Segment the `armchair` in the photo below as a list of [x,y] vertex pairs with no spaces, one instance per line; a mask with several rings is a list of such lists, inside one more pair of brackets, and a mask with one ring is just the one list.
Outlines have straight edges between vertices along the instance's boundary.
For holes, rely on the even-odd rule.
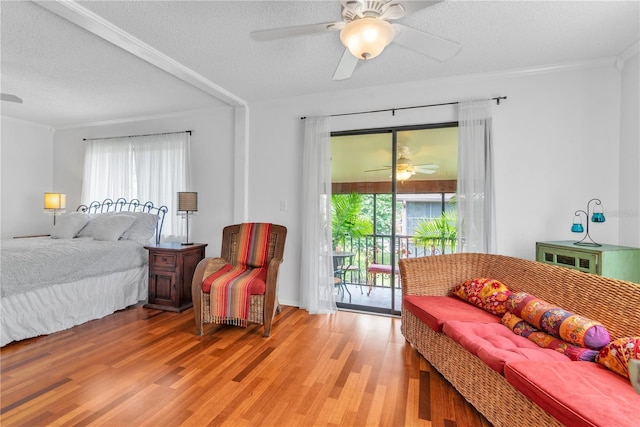
[[[248,322],[264,325],[264,336],[269,338],[275,312],[280,310],[277,295],[277,283],[279,267],[282,261],[287,231],[286,227],[274,224],[258,223],[247,223],[227,226],[223,230],[221,257],[202,259],[197,266],[192,280],[192,297],[197,335],[202,335],[203,325],[208,323],[229,324],[244,326]],[[244,285],[248,290],[248,310],[244,319],[233,314],[221,313],[225,306],[233,306],[236,299],[223,302],[220,306],[220,300],[228,298],[230,293],[235,291],[220,290],[219,286],[226,286],[225,283],[236,281],[243,273],[246,280]],[[263,240],[254,236],[264,233]],[[217,290],[211,297],[211,289]],[[242,272],[233,276],[238,270]],[[238,311],[244,311],[241,306]]]

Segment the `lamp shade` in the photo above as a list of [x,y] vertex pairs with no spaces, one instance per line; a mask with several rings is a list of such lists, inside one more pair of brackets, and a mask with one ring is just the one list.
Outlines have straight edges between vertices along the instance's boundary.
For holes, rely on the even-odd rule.
[[62,193],[44,193],[44,209],[66,209],[66,194]]
[[340,38],[342,43],[350,52],[354,56],[359,59],[372,59],[379,55],[394,37],[394,29],[392,25],[384,20],[372,17],[366,17],[349,22],[341,31]]
[[197,202],[197,192],[178,192],[178,212],[191,212],[198,211]]

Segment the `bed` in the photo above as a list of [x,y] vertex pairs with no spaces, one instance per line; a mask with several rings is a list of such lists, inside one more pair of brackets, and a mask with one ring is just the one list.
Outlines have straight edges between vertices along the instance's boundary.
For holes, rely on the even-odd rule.
[[0,347],[15,341],[60,331],[109,314],[146,300],[148,283],[148,253],[143,245],[154,242],[159,243],[167,207],[120,198],[115,201],[110,199],[81,206],[74,212],[60,216],[49,237],[28,238],[3,240],[1,250]]

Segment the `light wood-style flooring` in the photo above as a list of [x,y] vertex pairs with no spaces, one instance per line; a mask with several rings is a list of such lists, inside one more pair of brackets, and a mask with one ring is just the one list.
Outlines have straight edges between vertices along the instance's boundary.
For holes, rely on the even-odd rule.
[[0,350],[1,375],[0,425],[5,426],[87,426],[423,426],[472,427],[489,425],[404,339],[400,332],[400,319],[341,311],[332,315],[309,315],[306,311],[286,306],[276,317],[270,338],[263,338],[261,326],[208,328],[204,336],[196,337],[192,309],[179,313],[151,310],[137,306],[62,332],[7,345]]

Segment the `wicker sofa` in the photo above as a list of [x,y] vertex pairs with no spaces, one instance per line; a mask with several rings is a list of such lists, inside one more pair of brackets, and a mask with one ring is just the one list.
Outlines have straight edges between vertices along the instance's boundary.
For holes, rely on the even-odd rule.
[[[499,255],[481,254],[455,254],[400,260],[399,266],[402,282],[403,301],[407,296],[448,296],[457,284],[471,278],[490,277],[501,281],[513,291],[524,291],[571,311],[601,322],[608,330],[612,339],[640,335],[640,285],[629,282],[611,279],[532,261]],[[495,426],[550,426],[566,424],[581,425],[619,425],[607,419],[617,410],[629,415],[628,425],[635,425],[640,419],[640,397],[624,378],[593,362],[543,362],[558,365],[562,374],[576,368],[575,374],[586,382],[592,371],[599,373],[592,383],[595,394],[614,395],[611,399],[601,398],[595,411],[590,407],[579,421],[566,421],[571,418],[559,417],[563,423],[545,410],[544,392],[521,391],[509,381],[506,375],[502,375],[444,333],[437,332],[403,305],[401,330],[404,336],[465,398]],[[573,400],[580,399],[580,393],[566,397]],[[469,310],[481,310],[469,304]]]

